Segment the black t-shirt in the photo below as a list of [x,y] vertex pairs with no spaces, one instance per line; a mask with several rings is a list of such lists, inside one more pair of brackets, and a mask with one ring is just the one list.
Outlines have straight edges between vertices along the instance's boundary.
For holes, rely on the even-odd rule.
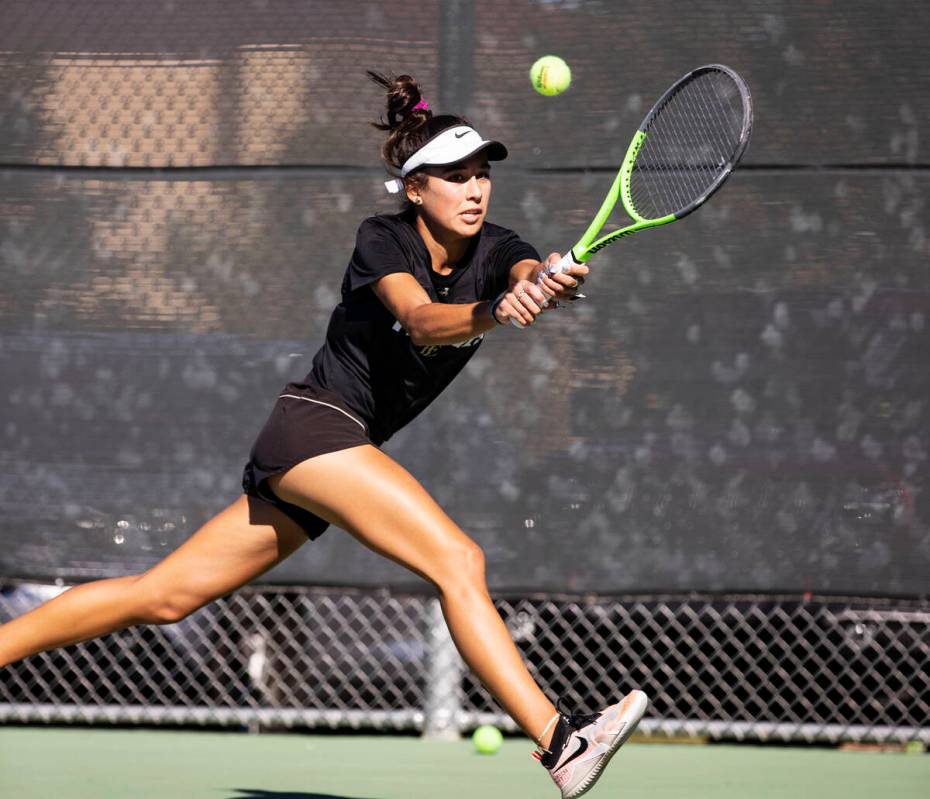
[[360,224],[354,250],[342,283],[342,299],[331,315],[325,342],[315,356],[306,383],[335,393],[367,423],[371,439],[379,445],[429,405],[466,364],[482,341],[481,335],[455,345],[414,346],[406,332],[372,290],[370,284],[391,273],[402,272],[412,274],[434,302],[467,304],[495,298],[508,287],[510,267],[524,259],[540,260],[537,252],[510,230],[485,222],[464,256],[449,275],[442,276],[432,270],[429,251],[407,215],[399,214],[371,217]]

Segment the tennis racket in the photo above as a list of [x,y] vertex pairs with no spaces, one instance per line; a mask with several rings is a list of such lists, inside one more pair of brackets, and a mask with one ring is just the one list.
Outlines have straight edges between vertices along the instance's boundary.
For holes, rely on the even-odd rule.
[[[581,264],[612,243],[641,230],[668,224],[686,216],[698,208],[722,186],[745,152],[752,131],[752,107],[750,93],[745,83],[735,71],[723,65],[710,64],[687,73],[665,92],[648,113],[631,141],[622,164],[604,201],[587,230],[561,261],[547,269],[550,274],[566,271],[574,264]],[[597,238],[619,200],[632,223]]]

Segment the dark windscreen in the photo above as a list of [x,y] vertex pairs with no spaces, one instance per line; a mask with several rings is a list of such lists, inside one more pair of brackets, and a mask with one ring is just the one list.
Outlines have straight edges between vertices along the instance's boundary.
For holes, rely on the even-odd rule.
[[[146,569],[238,494],[242,463],[281,385],[304,374],[323,335],[360,219],[393,209],[376,159],[381,135],[369,126],[382,101],[362,69],[410,70],[432,99],[466,112],[484,134],[506,141],[512,157],[495,168],[491,220],[513,228],[542,252],[566,249],[588,225],[644,112],[670,81],[707,59],[728,63],[744,75],[753,93],[757,126],[744,164],[706,207],[679,223],[620,242],[592,259],[586,301],[554,314],[532,331],[495,330],[447,394],[386,446],[486,550],[493,587],[575,591],[741,590],[889,594],[926,594],[930,569],[930,371],[927,178],[919,130],[927,121],[914,98],[930,91],[915,38],[929,12],[917,1],[892,19],[872,17],[867,4],[835,2],[800,14],[728,12],[729,36],[707,25],[720,3],[672,4],[680,21],[670,32],[666,13],[621,23],[600,4],[456,4],[458,17],[392,2],[370,6],[347,26],[343,4],[319,3],[312,19],[291,3],[267,2],[257,20],[251,5],[32,2],[5,4],[0,32],[0,473],[0,574],[80,579]],[[270,575],[280,581],[406,585],[413,579],[334,529]],[[574,71],[573,89],[556,99],[534,96],[522,67],[557,41]],[[637,55],[623,71],[601,39],[635,44]],[[865,83],[851,76],[856,65],[879,60],[888,68]],[[842,40],[824,38],[843,19]]]

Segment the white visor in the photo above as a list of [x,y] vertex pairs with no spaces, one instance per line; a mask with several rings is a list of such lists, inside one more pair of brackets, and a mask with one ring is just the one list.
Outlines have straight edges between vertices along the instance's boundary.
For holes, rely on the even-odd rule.
[[[466,159],[487,147],[487,156],[489,160],[504,160],[508,154],[505,146],[499,142],[491,140],[484,140],[477,131],[467,125],[459,125],[444,130],[430,139],[403,164],[401,171],[401,178],[405,177],[420,167],[433,165],[437,166],[453,164]],[[403,188],[402,179],[391,179],[384,184],[390,193],[399,193]]]

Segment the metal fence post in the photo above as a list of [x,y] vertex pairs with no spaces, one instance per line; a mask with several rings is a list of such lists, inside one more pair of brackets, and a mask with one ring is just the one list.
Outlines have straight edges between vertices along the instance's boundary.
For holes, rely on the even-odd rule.
[[460,737],[459,720],[461,713],[461,687],[464,664],[446,626],[439,600],[431,597],[427,602],[426,612],[427,626],[427,680],[425,698],[423,736],[435,739],[454,740]]

